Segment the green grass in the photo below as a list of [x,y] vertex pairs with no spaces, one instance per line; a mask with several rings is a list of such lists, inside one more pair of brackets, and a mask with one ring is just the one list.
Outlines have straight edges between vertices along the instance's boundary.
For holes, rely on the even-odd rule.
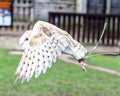
[[58,60],[52,67],[51,69],[48,69],[47,73],[43,75],[43,74],[37,79],[33,78],[29,81],[31,82],[26,82],[22,84],[19,81],[16,85],[14,82],[15,78],[13,76],[15,70],[19,62],[21,56],[15,55],[9,55],[7,50],[0,50],[0,96],[120,96],[120,77],[116,75],[114,75],[91,69],[89,69],[89,67],[87,72],[83,72],[79,66]]
[[100,55],[96,56],[98,55],[95,56],[88,59],[87,60],[88,63],[96,66],[99,66],[112,69],[120,71],[120,56],[112,56]]

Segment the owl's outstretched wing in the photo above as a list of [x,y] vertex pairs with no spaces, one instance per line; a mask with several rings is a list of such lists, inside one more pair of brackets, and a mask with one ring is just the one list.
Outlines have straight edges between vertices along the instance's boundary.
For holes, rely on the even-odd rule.
[[69,46],[74,47],[72,48],[70,48],[74,50],[75,47],[76,50],[76,46],[78,50],[75,51],[81,50],[82,52],[82,49],[85,54],[87,51],[81,44],[71,37],[71,35],[67,32],[61,29],[54,25],[44,21],[37,21],[34,26],[33,29],[34,32],[32,33],[37,34],[44,33],[45,34],[49,37],[50,37],[55,34],[60,34],[55,36],[59,36],[57,38],[60,36],[62,36],[69,42]]
[[[66,47],[67,45],[68,47],[68,41],[64,36],[57,34],[55,34],[51,36],[52,37],[46,38],[42,37],[42,35],[36,36],[34,37],[36,38],[32,38],[30,42],[31,43],[31,47],[26,49],[25,50],[21,59],[18,67],[15,73],[17,76],[16,82],[17,81],[20,79],[22,79],[22,81],[20,82],[29,81],[33,75],[34,73],[36,79],[41,73],[45,73],[49,67],[50,68],[52,66],[52,62],[56,62],[57,57],[61,55],[61,53]],[[42,44],[41,42],[42,39]]]
[[33,28],[34,32],[38,33],[42,33],[41,32],[45,34],[49,37],[55,34],[60,34],[56,37],[58,38],[59,36],[63,36],[67,42],[68,44],[68,48],[65,48],[67,49],[63,51],[63,52],[73,56],[74,57],[79,61],[81,61],[81,59],[83,59],[85,55],[87,52],[87,51],[79,42],[72,38],[70,34],[67,32],[61,29],[54,25],[44,21],[37,21],[34,26]]

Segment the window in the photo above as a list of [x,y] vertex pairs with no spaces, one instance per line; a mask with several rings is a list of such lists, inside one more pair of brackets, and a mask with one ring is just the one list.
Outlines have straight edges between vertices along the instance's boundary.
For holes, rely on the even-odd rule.
[[106,13],[106,0],[88,0],[87,5],[87,13],[90,13],[95,14],[93,13],[97,14],[101,14]]
[[120,0],[111,0],[110,5],[110,14],[120,14]]
[[13,2],[11,0],[7,0],[5,1],[0,1],[0,26],[12,26],[13,18],[13,9],[12,11],[13,7],[12,9],[13,4],[12,6]]

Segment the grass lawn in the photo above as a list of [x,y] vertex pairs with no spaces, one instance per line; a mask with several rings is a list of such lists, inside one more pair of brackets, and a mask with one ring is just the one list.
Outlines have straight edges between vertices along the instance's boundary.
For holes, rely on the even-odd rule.
[[33,79],[29,81],[31,82],[26,82],[22,84],[19,81],[16,85],[14,82],[15,78],[13,76],[15,70],[19,62],[21,56],[15,55],[9,55],[7,50],[0,50],[0,96],[120,96],[120,78],[119,76],[106,73],[99,71],[94,70],[92,69],[88,69],[88,72],[83,72],[79,66],[58,60],[52,67],[52,68],[48,70],[46,74],[40,76],[38,79],[32,78]]
[[99,66],[112,69],[120,71],[120,56],[109,56],[101,55],[97,55],[93,57],[87,59],[88,64],[93,64],[91,65]]

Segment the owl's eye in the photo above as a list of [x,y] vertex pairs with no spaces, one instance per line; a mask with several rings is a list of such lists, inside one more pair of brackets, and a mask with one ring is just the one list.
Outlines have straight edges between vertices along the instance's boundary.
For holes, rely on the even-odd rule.
[[28,41],[28,38],[27,38],[24,40]]

